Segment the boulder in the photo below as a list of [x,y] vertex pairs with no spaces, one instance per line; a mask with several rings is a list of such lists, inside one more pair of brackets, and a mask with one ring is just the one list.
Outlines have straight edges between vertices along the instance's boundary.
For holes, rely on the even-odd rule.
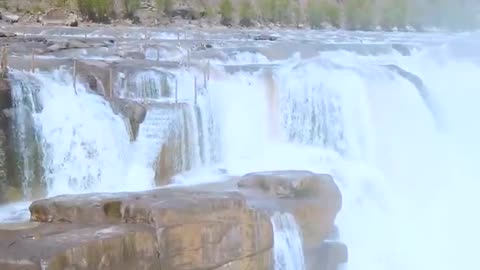
[[5,38],[5,37],[9,38],[11,37],[15,37],[18,36],[14,33],[6,32],[0,32],[0,38]]
[[[37,222],[80,224],[87,227],[80,231],[84,241],[90,241],[97,230],[119,231],[118,236],[125,237],[125,231],[118,228],[126,222],[130,226],[142,226],[142,231],[148,233],[146,247],[141,244],[136,245],[133,254],[139,254],[149,263],[152,252],[151,246],[156,246],[160,269],[194,270],[207,269],[233,270],[240,269],[262,270],[272,269],[272,257],[273,233],[272,226],[267,216],[248,207],[245,198],[237,192],[206,192],[183,188],[170,188],[134,193],[67,195],[36,201],[30,206],[31,220]],[[103,254],[102,249],[92,249],[88,252],[82,249],[78,254],[82,254],[89,265],[99,266],[103,259],[97,254]],[[62,267],[71,267],[76,260],[62,260]],[[38,249],[26,258],[41,256],[42,249]],[[112,252],[117,249],[126,250],[120,244],[112,245]],[[47,242],[42,248],[46,249],[55,244],[51,242]],[[74,238],[69,245],[75,247],[79,245]],[[56,254],[71,254],[63,248]],[[110,263],[117,255],[110,255],[106,260]],[[155,234],[149,231],[146,227],[151,228]],[[127,243],[136,242],[130,239]],[[7,257],[14,256],[7,253]],[[102,269],[116,269],[107,267]],[[152,240],[156,243],[148,242]]]
[[63,24],[66,26],[74,27],[78,27],[80,19],[78,15],[74,13],[69,13],[69,14],[65,20]]
[[14,14],[10,14],[6,13],[8,14],[2,14],[2,19],[6,22],[12,24],[16,23],[20,20],[20,16]]
[[265,34],[261,34],[261,35],[254,36],[253,39],[257,41],[275,41],[279,38],[277,37]]

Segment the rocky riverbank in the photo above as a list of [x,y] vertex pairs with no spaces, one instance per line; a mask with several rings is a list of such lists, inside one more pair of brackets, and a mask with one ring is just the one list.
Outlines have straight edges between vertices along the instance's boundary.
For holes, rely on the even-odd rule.
[[335,233],[334,221],[341,206],[341,194],[330,176],[301,171],[279,171],[255,173],[233,178],[225,182],[200,186],[166,188],[140,192],[101,194],[67,195],[36,201],[30,206],[31,222],[19,224],[5,224],[0,226],[0,267],[5,270],[30,269],[113,269],[179,269],[186,270],[209,269],[241,269],[260,270],[273,269],[272,253],[274,232],[269,217],[273,212],[286,212],[294,215],[302,229],[308,269],[318,269],[332,270],[347,259],[346,247],[339,242],[325,241]]

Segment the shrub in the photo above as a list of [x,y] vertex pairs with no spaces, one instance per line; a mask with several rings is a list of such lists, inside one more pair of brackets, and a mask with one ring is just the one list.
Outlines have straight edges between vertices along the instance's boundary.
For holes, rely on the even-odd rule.
[[253,25],[252,19],[253,20],[255,16],[255,12],[251,2],[250,0],[243,0],[240,4],[239,13],[240,21],[240,25],[243,26],[249,27]]
[[140,0],[123,0],[123,4],[125,11],[125,17],[128,18],[133,18],[136,10],[138,10],[140,7]]
[[78,6],[80,13],[88,19],[95,22],[108,23],[109,21],[109,16],[112,10],[112,0],[82,0],[78,2]]
[[159,12],[163,12],[165,15],[170,16],[171,12],[173,8],[173,4],[172,0],[156,0],[156,5]]
[[222,2],[220,4],[220,10],[221,20],[221,24],[228,26],[232,25],[233,19],[233,6],[230,0],[222,0]]
[[340,7],[335,3],[329,1],[331,0],[324,0],[320,1],[316,0],[310,0],[307,7],[308,9],[308,17],[310,24],[313,28],[320,28],[323,22],[329,22],[332,26],[336,27],[340,27]]
[[298,2],[295,2],[292,8],[293,14],[293,22],[297,25],[299,25],[302,21],[302,11],[300,6]]
[[287,23],[291,21],[291,17],[289,13],[290,9],[290,0],[258,0],[259,4],[259,8],[261,15],[264,21],[273,22],[282,22]]

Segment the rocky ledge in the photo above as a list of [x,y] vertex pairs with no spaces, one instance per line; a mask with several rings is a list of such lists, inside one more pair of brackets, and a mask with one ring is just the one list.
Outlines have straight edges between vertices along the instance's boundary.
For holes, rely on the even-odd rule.
[[[273,196],[250,191],[262,183],[261,187],[274,186],[280,176],[284,186],[291,186],[298,190],[302,185],[310,190],[313,186],[319,189],[313,193],[295,193],[306,197],[288,198],[287,200],[303,200],[312,200],[318,203],[323,201],[323,216],[317,216],[311,221],[320,226],[323,233],[319,243],[321,254],[314,254],[311,258],[317,258],[311,269],[335,269],[338,264],[346,261],[346,247],[342,244],[331,244],[326,233],[334,231],[334,218],[339,209],[340,193],[331,178],[307,172],[271,172],[261,174],[261,181],[254,180],[252,174],[229,181],[244,187],[226,192],[225,183],[201,187],[171,187],[141,192],[103,194],[67,195],[36,201],[30,207],[31,221],[27,223],[0,225],[0,270],[29,269],[69,270],[78,269],[128,269],[197,270],[209,269],[262,270],[273,269],[273,255],[274,234],[269,215],[272,209],[259,201],[276,200]],[[302,229],[313,225],[304,220],[300,222]],[[307,255],[315,251],[308,249]],[[292,211],[287,207],[283,211]],[[280,203],[277,207],[284,208]]]

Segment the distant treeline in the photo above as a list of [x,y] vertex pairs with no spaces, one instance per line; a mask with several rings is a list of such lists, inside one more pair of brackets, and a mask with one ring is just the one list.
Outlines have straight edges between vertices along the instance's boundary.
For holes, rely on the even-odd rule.
[[463,29],[476,28],[479,24],[479,14],[480,0],[215,0],[123,0],[52,0],[57,2],[57,6],[66,5],[72,6],[73,1],[84,17],[95,22],[107,22],[113,15],[114,6],[122,5],[122,18],[134,18],[136,10],[140,9],[144,1],[154,5],[160,16],[170,16],[177,2],[196,2],[196,7],[202,6],[202,16],[218,17],[221,24],[230,25],[252,26],[256,23],[264,24],[301,25],[308,25],[314,28],[321,28],[329,26],[340,28],[352,29],[373,30],[379,26],[386,30],[395,28],[403,29],[409,26],[419,29],[426,27],[435,27],[451,29]]

